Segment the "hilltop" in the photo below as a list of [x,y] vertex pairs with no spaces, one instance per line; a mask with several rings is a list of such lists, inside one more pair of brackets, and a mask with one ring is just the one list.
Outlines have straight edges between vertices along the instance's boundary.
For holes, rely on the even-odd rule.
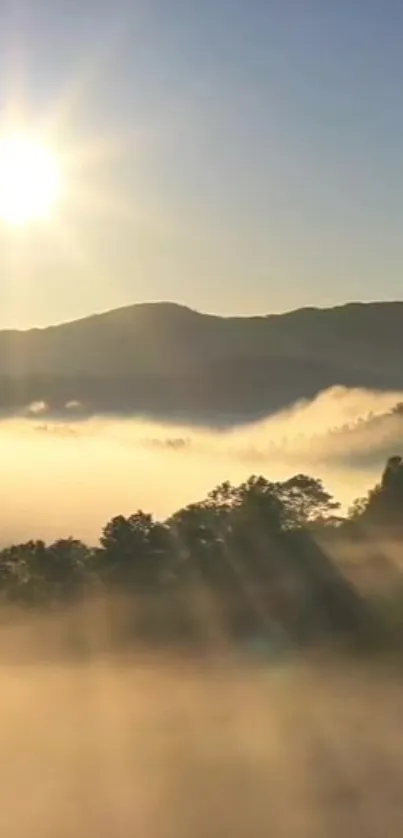
[[336,385],[384,390],[403,390],[403,302],[355,303],[328,309],[305,308],[283,314],[251,317],[224,317],[200,313],[176,304],[164,302],[134,305],[51,327],[24,331],[0,330],[0,409],[7,413],[19,412],[33,401],[44,401],[55,411],[63,411],[68,402],[79,402],[84,413],[129,413],[214,423],[238,422],[266,415],[303,398],[311,398],[324,389]]

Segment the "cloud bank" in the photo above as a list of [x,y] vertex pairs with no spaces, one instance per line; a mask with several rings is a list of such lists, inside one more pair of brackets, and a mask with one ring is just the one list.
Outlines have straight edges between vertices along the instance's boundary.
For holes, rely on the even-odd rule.
[[1,541],[38,537],[49,539],[73,534],[95,542],[103,524],[114,514],[128,514],[138,508],[149,510],[163,518],[180,506],[202,497],[216,484],[226,479],[238,482],[253,473],[262,473],[271,479],[284,479],[294,473],[303,471],[322,478],[331,491],[345,504],[366,491],[378,478],[386,456],[403,450],[403,411],[396,407],[403,402],[403,392],[382,393],[333,387],[311,401],[302,402],[263,421],[230,430],[217,431],[141,420],[101,417],[79,421],[74,416],[75,402],[71,404],[72,415],[69,423],[51,420],[44,403],[32,405],[25,416],[0,422],[0,452],[2,475],[0,490]]

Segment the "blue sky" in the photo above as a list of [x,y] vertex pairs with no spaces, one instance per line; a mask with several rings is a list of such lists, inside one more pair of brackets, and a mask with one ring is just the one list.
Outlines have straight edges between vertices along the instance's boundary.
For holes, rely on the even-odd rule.
[[25,0],[0,6],[0,92],[4,109],[18,96],[24,100],[28,125],[48,120],[56,146],[81,162],[71,171],[71,195],[60,209],[62,236],[51,227],[14,233],[0,229],[0,325],[27,325],[54,322],[137,301],[171,299],[204,310],[222,313],[264,313],[310,305],[331,305],[351,299],[401,299],[403,254],[403,6],[399,0],[213,0]]

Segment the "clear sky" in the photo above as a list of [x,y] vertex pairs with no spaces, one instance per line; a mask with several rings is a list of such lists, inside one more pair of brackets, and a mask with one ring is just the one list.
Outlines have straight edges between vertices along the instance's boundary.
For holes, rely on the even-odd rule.
[[403,3],[397,0],[112,0],[2,0],[0,15],[0,92],[3,114],[22,107],[27,126],[45,125],[57,150],[68,159],[65,194],[54,222],[16,230],[0,227],[0,326],[51,323],[138,301],[168,299],[217,313],[265,313],[309,305],[327,305],[354,299],[403,298]]

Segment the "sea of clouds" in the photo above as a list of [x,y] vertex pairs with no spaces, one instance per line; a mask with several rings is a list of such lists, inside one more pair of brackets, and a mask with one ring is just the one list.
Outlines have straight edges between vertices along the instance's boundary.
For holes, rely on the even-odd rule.
[[105,521],[116,514],[129,514],[140,507],[163,519],[180,506],[202,498],[214,485],[228,479],[236,484],[255,472],[277,481],[301,472],[322,478],[329,489],[346,507],[356,497],[362,495],[378,480],[386,457],[403,450],[403,414],[393,409],[403,400],[403,393],[382,393],[337,387],[319,394],[314,400],[299,402],[288,409],[258,422],[223,430],[158,422],[143,418],[97,417],[79,418],[79,404],[73,401],[66,406],[68,421],[52,418],[45,403],[37,402],[29,406],[24,415],[0,421],[0,513],[2,542],[39,536],[46,540],[72,534],[95,542]]

